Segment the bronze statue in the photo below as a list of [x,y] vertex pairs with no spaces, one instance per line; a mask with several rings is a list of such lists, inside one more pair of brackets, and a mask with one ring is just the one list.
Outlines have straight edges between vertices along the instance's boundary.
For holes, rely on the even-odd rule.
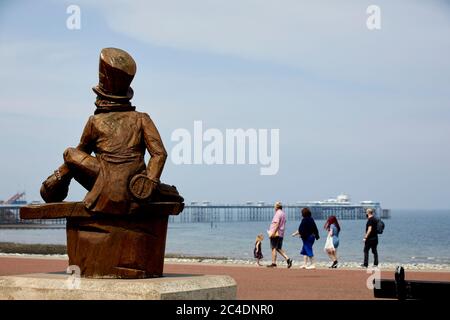
[[[162,275],[168,214],[180,214],[184,206],[183,201],[176,188],[159,182],[167,156],[163,143],[157,129],[148,114],[135,111],[130,101],[134,95],[130,85],[136,73],[136,63],[128,53],[120,49],[106,48],[101,51],[99,67],[99,84],[92,89],[97,94],[95,112],[87,121],[78,146],[64,151],[64,164],[45,180],[41,187],[41,195],[45,202],[54,204],[24,207],[20,215],[25,219],[52,218],[67,217],[67,243],[70,264],[80,265],[82,276],[138,278]],[[77,203],[61,203],[67,196],[72,177],[88,190],[81,206]],[[145,149],[149,152],[151,157],[147,167],[144,162]]]
[[[109,214],[126,214],[144,201],[154,200],[183,202],[175,187],[160,184],[160,178],[167,156],[163,143],[157,129],[148,114],[135,111],[135,107],[130,102],[134,92],[130,86],[136,72],[136,64],[132,57],[125,51],[114,48],[106,48],[101,51],[99,70],[99,84],[93,89],[97,96],[95,114],[88,119],[81,137],[79,145],[75,148],[67,148],[64,153],[64,164],[41,185],[41,196],[47,202],[58,202],[64,200],[67,195],[70,182],[72,177],[89,191],[84,200],[86,208],[94,212],[101,212]],[[144,162],[144,155],[146,149],[150,152],[151,158],[146,168]],[[96,157],[90,156],[93,151]]]

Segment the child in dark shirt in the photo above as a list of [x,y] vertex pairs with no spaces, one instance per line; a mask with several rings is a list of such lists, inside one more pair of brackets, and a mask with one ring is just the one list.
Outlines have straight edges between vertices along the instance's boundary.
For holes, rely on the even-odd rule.
[[260,261],[263,257],[262,250],[262,241],[264,238],[263,234],[258,234],[255,241],[254,252],[254,258],[256,258],[256,262],[258,266],[261,266]]

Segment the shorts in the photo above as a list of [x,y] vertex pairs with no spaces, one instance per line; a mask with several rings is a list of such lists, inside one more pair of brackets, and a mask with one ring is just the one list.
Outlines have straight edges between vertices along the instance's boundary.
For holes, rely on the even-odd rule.
[[272,237],[274,238],[270,238],[271,247],[272,249],[276,249],[278,250],[282,249],[283,239],[283,237]]

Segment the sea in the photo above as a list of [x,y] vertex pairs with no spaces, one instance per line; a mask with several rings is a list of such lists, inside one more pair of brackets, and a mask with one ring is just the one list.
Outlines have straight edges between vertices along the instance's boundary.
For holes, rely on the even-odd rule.
[[[385,219],[385,230],[379,237],[379,244],[378,248],[380,263],[427,264],[445,265],[450,267],[450,210],[392,210],[390,219]],[[240,221],[232,222],[187,223],[174,222],[169,223],[166,247],[166,253],[185,256],[209,257],[235,259],[252,261],[253,257],[253,249],[256,236],[260,233],[265,235],[262,245],[262,249],[265,261],[270,261],[270,244],[266,233],[271,221]],[[341,230],[338,252],[339,262],[361,263],[363,258],[363,242],[366,220],[340,220]],[[55,244],[66,244],[65,229],[0,229],[0,242]],[[291,258],[297,261],[301,260],[300,252],[302,244],[299,238],[290,235],[297,230],[300,221],[288,220],[283,244],[283,248]],[[326,232],[323,228],[325,221],[321,220],[315,220],[320,232],[320,238],[314,245],[314,251],[317,261],[329,261],[323,249],[326,238]]]

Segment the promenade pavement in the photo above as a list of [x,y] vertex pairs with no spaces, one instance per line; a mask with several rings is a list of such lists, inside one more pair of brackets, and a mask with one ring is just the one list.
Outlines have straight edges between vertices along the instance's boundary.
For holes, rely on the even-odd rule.
[[[277,268],[258,267],[254,265],[234,265],[199,263],[165,263],[164,274],[194,274],[217,275],[228,275],[234,278],[238,284],[237,298],[244,300],[336,300],[370,300],[374,299],[372,290],[368,289],[366,284],[369,276],[365,269],[358,270],[354,269],[323,269],[307,270],[296,267],[289,269],[282,265]],[[30,273],[55,272],[65,272],[69,261],[61,259],[2,256],[0,260],[0,276]],[[427,280],[450,281],[450,272],[420,271],[406,271],[406,278],[410,280]],[[393,279],[395,273],[391,270],[381,273],[381,277]]]

